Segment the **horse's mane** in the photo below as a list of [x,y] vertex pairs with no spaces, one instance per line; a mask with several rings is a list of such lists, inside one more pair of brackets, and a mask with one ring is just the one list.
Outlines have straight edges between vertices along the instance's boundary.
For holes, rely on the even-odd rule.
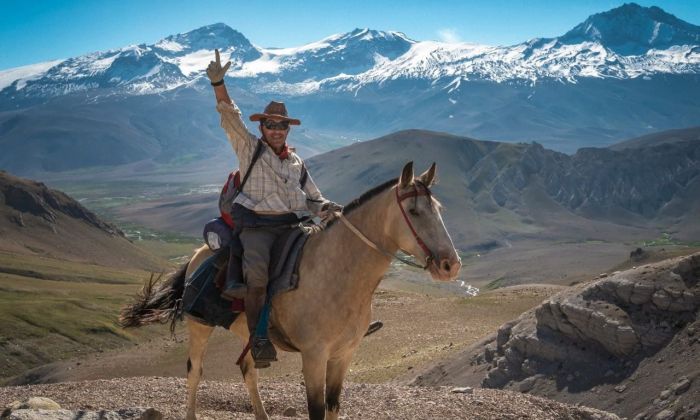
[[390,188],[398,183],[398,178],[394,178],[367,191],[362,194],[357,198],[353,200],[344,207],[343,214],[348,214],[359,207],[366,202],[377,195]]
[[[398,183],[398,178],[394,178],[370,189],[359,196],[346,205],[343,210],[343,214],[346,215],[350,214],[353,210],[357,209],[372,198],[385,191]],[[324,227],[327,228],[334,224],[338,220],[332,220]]]

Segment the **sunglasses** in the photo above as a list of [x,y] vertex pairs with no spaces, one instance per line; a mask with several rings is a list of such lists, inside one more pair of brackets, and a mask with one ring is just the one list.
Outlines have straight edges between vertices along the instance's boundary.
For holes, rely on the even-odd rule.
[[270,130],[287,130],[289,127],[289,121],[282,121],[264,120],[262,123],[264,127]]

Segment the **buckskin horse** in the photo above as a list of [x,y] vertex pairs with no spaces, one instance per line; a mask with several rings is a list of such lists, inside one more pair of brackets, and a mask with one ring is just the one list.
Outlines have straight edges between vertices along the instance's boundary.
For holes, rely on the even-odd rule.
[[[339,415],[341,388],[351,360],[370,324],[372,296],[396,252],[400,250],[425,263],[421,266],[430,272],[433,279],[443,281],[455,279],[461,267],[461,262],[442,220],[439,203],[429,190],[435,180],[436,167],[434,163],[424,174],[414,178],[413,163],[409,162],[403,169],[400,178],[391,180],[368,191],[344,208],[344,215],[337,215],[342,223],[335,220],[307,240],[299,266],[299,284],[297,289],[273,297],[270,321],[270,337],[278,349],[300,352],[310,419],[337,419]],[[178,316],[173,309],[182,295],[185,282],[212,253],[206,246],[197,250],[190,261],[159,285],[147,284],[137,301],[122,311],[122,325],[137,326],[157,320],[163,321],[163,314],[174,323]],[[187,419],[195,419],[197,389],[202,373],[202,361],[208,340],[214,328],[187,317],[189,339]],[[268,419],[257,387],[258,375],[249,351],[239,364],[251,401],[256,419]],[[229,329],[247,343],[249,337],[244,314],[240,314]]]

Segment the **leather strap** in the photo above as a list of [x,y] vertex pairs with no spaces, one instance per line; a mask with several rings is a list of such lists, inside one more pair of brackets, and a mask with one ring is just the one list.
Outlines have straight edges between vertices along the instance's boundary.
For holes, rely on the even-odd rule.
[[417,233],[406,213],[401,203],[404,200],[411,197],[417,197],[421,195],[429,195],[427,187],[423,186],[423,190],[420,192],[416,186],[413,191],[400,195],[399,194],[399,187],[396,188],[396,192],[397,202],[404,218],[408,226],[417,242],[425,254],[427,258],[428,262],[434,258],[433,254],[424,242]]
[[417,268],[426,269],[428,265],[424,266],[415,263],[412,261],[402,258],[390,253],[387,251],[382,249],[367,237],[353,225],[347,219],[342,213],[336,212],[339,218],[345,225],[348,229],[369,246],[379,252],[390,258],[396,259],[406,264]]
[[252,157],[251,162],[247,170],[236,191],[231,201],[235,200],[238,194],[242,191],[245,184],[248,179],[253,167],[259,158],[263,151],[264,146],[262,140],[258,140],[258,143]]

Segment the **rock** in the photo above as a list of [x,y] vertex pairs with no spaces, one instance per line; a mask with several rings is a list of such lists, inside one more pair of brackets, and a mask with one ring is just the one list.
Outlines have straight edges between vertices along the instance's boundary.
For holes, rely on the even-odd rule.
[[7,407],[12,410],[27,409],[57,410],[61,409],[60,405],[54,401],[48,398],[42,397],[31,397],[23,401],[16,401],[11,404]]
[[531,359],[527,359],[522,363],[521,367],[522,371],[527,375],[533,375],[537,373],[538,368],[538,364],[535,360]]
[[486,346],[484,350],[484,357],[487,362],[492,362],[494,358],[496,352],[495,351],[492,347],[488,346]]
[[665,409],[656,414],[657,415],[653,418],[656,420],[670,420],[674,418],[675,414],[675,412],[671,410],[667,409]]
[[[547,377],[555,377],[565,383],[557,385],[572,386],[581,380],[592,393],[595,385],[616,382],[612,386],[619,397],[628,394],[631,389],[626,379],[624,385],[618,381],[624,378],[645,385],[650,378],[639,376],[633,372],[644,358],[655,365],[653,369],[660,372],[671,366],[683,366],[693,353],[685,346],[674,348],[673,353],[661,351],[674,337],[683,338],[681,344],[699,339],[697,316],[700,306],[700,252],[690,257],[674,258],[635,270],[621,272],[570,288],[545,300],[537,307],[523,314],[518,318],[501,326],[495,340],[474,351],[493,361],[482,382],[482,386],[491,388],[514,387],[522,392],[535,393],[534,376],[543,374]],[[672,409],[680,415],[686,412],[672,403],[674,394],[690,394],[691,384],[689,378],[680,378],[656,399],[652,408],[649,400],[639,411],[646,410],[650,419],[660,410]],[[577,371],[581,373],[580,378],[573,374]]]
[[150,408],[146,409],[140,408],[128,408],[115,411],[106,411],[108,410],[94,411],[55,409],[50,410],[42,409],[22,409],[14,410],[2,419],[13,420],[73,420],[77,419],[84,420],[163,420],[163,414],[157,410]]
[[641,248],[636,248],[634,251],[630,252],[630,260],[633,261],[641,261],[648,257],[648,253],[644,250]]
[[153,408],[148,408],[142,412],[139,418],[139,420],[162,420],[164,416],[161,412]]
[[664,310],[668,310],[671,304],[672,300],[670,296],[663,290],[657,290],[652,296],[652,301],[659,309]]
[[684,258],[684,259],[679,262],[678,266],[674,269],[674,273],[679,275],[686,284],[690,286],[696,285],[700,279],[700,255],[695,254]]
[[454,387],[456,388],[452,388],[450,392],[454,393],[469,394],[473,394],[473,388],[471,387]]
[[535,385],[537,377],[535,376],[527,378],[521,382],[520,383],[518,387],[519,391],[523,393],[526,393],[533,389],[534,385]]
[[668,400],[662,400],[658,398],[657,398],[653,400],[652,405],[659,408],[663,408],[669,405],[670,401]]
[[675,394],[679,395],[685,392],[690,388],[691,382],[687,377],[681,377],[679,381],[673,385],[671,387]]
[[636,305],[641,305],[649,302],[655,290],[653,284],[643,283],[638,283],[633,284],[633,287],[629,302]]
[[669,390],[664,390],[659,394],[659,398],[662,400],[666,400],[671,396],[672,392]]
[[511,321],[502,325],[499,329],[497,335],[496,343],[497,347],[496,349],[499,355],[503,354],[504,349],[503,348],[504,344],[510,339],[511,331],[514,322]]
[[290,406],[291,407],[288,407],[283,411],[283,415],[286,417],[297,417],[298,414],[296,409],[295,408]]

